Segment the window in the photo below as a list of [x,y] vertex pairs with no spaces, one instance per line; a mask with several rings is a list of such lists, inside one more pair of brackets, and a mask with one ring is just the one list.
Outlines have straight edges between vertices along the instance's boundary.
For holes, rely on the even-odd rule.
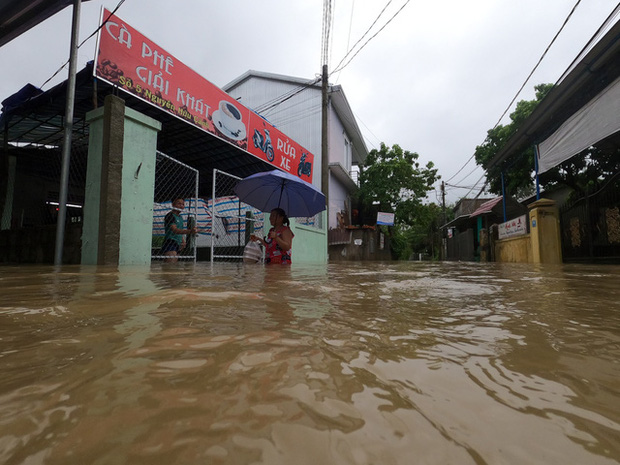
[[351,143],[345,135],[344,140],[344,167],[347,172],[351,171],[352,155],[352,145]]

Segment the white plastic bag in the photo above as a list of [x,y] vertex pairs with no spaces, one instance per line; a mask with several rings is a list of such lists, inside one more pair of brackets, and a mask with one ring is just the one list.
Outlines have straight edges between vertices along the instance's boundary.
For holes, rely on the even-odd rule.
[[244,263],[256,263],[260,261],[263,256],[263,252],[261,246],[257,242],[251,241],[247,243],[244,249],[243,258]]

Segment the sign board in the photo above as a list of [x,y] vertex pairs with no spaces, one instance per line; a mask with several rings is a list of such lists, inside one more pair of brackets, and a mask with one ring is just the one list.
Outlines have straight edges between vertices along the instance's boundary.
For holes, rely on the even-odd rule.
[[384,225],[393,226],[394,224],[394,213],[377,212],[377,225]]
[[233,145],[274,166],[312,183],[314,155],[255,113],[242,105],[235,99],[204,78],[108,10],[104,8],[95,59],[94,74],[97,78],[107,82]]
[[498,227],[498,239],[504,239],[527,234],[527,219],[525,214],[521,216],[501,224]]

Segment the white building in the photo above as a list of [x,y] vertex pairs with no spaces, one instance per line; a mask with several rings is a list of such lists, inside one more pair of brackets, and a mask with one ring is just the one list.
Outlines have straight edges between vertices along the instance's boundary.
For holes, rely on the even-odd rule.
[[[321,153],[321,109],[322,99],[320,79],[307,80],[286,76],[250,70],[223,87],[224,91],[261,116],[311,152],[314,156],[313,177],[313,184],[321,189],[322,170]],[[329,182],[328,228],[336,228],[338,224],[338,213],[351,220],[351,196],[357,188],[357,165],[363,162],[369,153],[341,85],[329,85],[328,90],[328,138]]]

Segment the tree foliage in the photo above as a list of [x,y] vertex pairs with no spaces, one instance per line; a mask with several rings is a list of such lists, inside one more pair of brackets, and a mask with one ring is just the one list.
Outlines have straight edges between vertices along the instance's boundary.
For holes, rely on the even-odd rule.
[[[487,132],[487,136],[483,144],[476,147],[475,154],[476,163],[485,169],[490,191],[496,194],[502,194],[501,170],[498,166],[489,169],[488,166],[492,160],[500,151],[511,137],[517,132],[523,123],[552,88],[554,84],[540,84],[535,87],[535,100],[522,100],[518,102],[514,112],[510,114],[511,123],[504,125],[498,125]],[[528,147],[515,157],[512,166],[503,174],[507,192],[517,195],[531,192],[533,184],[534,158],[535,154],[533,147]]]
[[392,252],[398,258],[408,259],[410,254],[422,248],[425,253],[434,246],[429,236],[438,230],[436,214],[438,207],[424,204],[424,200],[436,181],[440,178],[432,162],[428,162],[425,166],[421,166],[418,153],[403,150],[398,144],[389,147],[382,143],[379,150],[371,150],[360,174],[360,187],[358,195],[362,216],[370,222],[378,211],[395,213],[395,225],[388,230],[392,239]]
[[440,207],[432,202],[428,204],[420,204],[416,209],[415,220],[408,224],[399,223],[394,228],[391,238],[392,251],[395,258],[405,260],[416,254],[421,253],[428,255],[435,259],[438,259],[441,245],[441,240],[440,227],[443,222],[443,213]]
[[[540,175],[538,179],[543,190],[552,190],[561,186],[569,187],[577,198],[597,190],[620,170],[620,149],[617,144],[597,143],[570,159]],[[487,136],[483,144],[477,147],[475,153],[476,162],[486,170],[490,191],[497,194],[502,194],[500,167],[488,169],[488,165],[531,114],[536,107],[552,88],[553,84],[541,84],[535,87],[536,93],[536,100],[518,102],[516,109],[510,116],[512,122],[505,126],[500,125],[488,131]],[[522,197],[533,192],[534,162],[535,153],[533,147],[528,147],[515,157],[504,174],[506,191],[517,197]]]
[[359,197],[361,202],[366,206],[374,205],[380,211],[396,213],[396,221],[403,223],[409,223],[416,212],[416,208],[427,196],[428,191],[433,190],[433,184],[440,178],[437,174],[437,170],[432,162],[428,162],[424,168],[420,166],[418,153],[406,151],[395,143],[391,148],[382,143],[379,150],[371,150],[360,174],[360,184]]

